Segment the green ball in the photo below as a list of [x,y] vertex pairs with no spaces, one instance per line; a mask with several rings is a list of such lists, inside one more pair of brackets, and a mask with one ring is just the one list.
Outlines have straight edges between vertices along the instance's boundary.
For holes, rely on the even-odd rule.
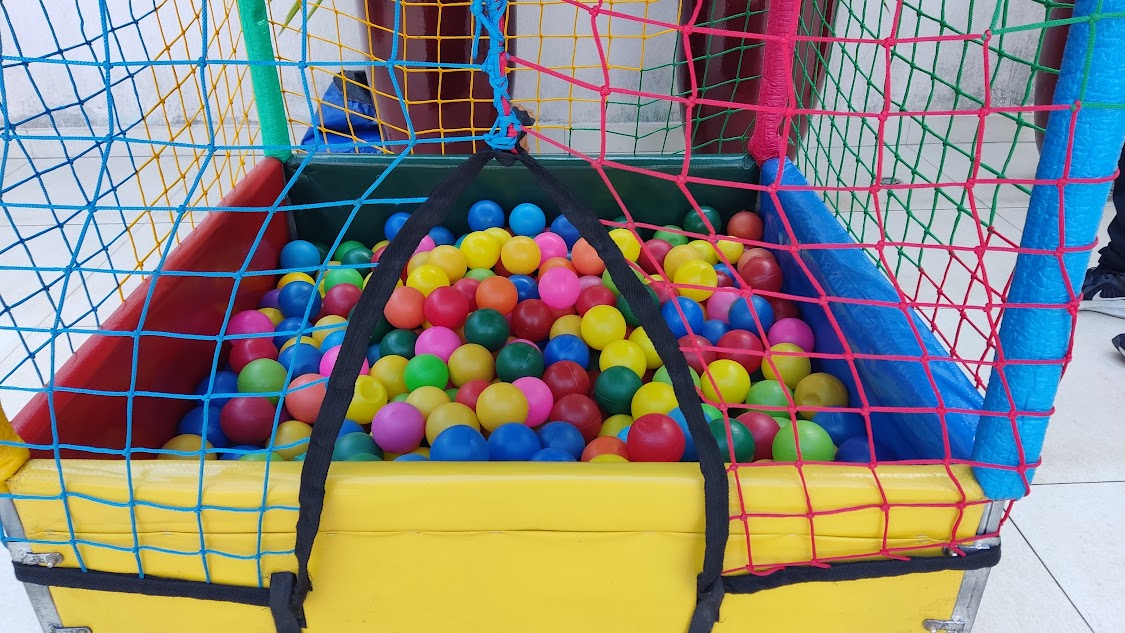
[[752,385],[746,397],[745,402],[752,411],[759,411],[771,416],[778,415],[783,415],[787,417],[787,412],[790,402],[788,395],[790,392],[787,386],[775,380],[762,380]]
[[[740,422],[736,420],[730,420],[730,433],[734,446],[734,452],[735,460],[739,463],[746,463],[753,460],[755,445],[753,436],[747,428]],[[725,462],[729,463],[731,454],[728,442],[725,420],[721,419],[709,421],[709,427],[712,435],[718,443],[721,456]]]
[[366,249],[364,244],[355,240],[349,240],[341,243],[335,250],[333,259],[337,261],[343,262],[344,257],[351,251],[357,249]]
[[445,390],[445,392],[449,398],[451,402],[455,402],[458,391],[458,388],[450,388]]
[[469,315],[464,326],[464,333],[466,342],[480,345],[493,352],[499,351],[507,342],[510,332],[509,323],[498,311],[491,309],[478,309]]
[[441,358],[432,354],[420,354],[409,360],[405,368],[404,377],[405,386],[410,392],[424,386],[432,386],[441,389],[445,389],[449,382],[449,372],[448,368]]
[[536,346],[525,343],[513,343],[503,347],[497,355],[495,364],[497,377],[502,381],[510,383],[520,378],[527,377],[541,377],[545,369],[544,359],[541,351]]
[[596,378],[594,393],[597,404],[606,412],[611,415],[630,413],[633,396],[642,387],[642,379],[632,370],[623,366],[611,366],[604,371]]
[[665,230],[657,230],[652,238],[666,241],[674,247],[688,244],[690,240],[686,235],[682,235],[682,228],[674,225],[665,225]]
[[413,330],[395,329],[386,334],[382,339],[380,343],[380,354],[382,358],[391,355],[397,355],[409,359],[413,358],[415,354],[415,346],[418,336]]
[[391,398],[391,402],[406,402],[409,396],[409,392],[405,392],[397,395]]
[[369,461],[382,461],[382,459],[376,455],[365,453],[356,453],[343,459],[342,461],[352,462]]
[[366,454],[381,457],[382,454],[372,437],[369,434],[361,432],[352,432],[344,435],[338,438],[335,443],[332,455],[332,461],[348,461],[353,456],[357,454]]
[[277,361],[267,358],[262,358],[249,362],[239,373],[237,379],[237,388],[239,393],[250,394],[275,394],[264,396],[274,404],[278,401],[280,392],[286,386],[287,369]]
[[495,276],[495,274],[492,270],[479,268],[471,269],[466,272],[465,277],[481,281],[490,277]]
[[365,247],[361,247],[352,249],[346,252],[342,257],[337,260],[343,264],[349,266],[355,266],[370,267],[373,257],[373,253]]
[[[686,232],[697,233],[706,235],[711,234],[721,234],[722,230],[722,223],[720,215],[714,208],[707,206],[701,206],[699,212],[692,210],[688,211],[684,218],[683,225]],[[704,221],[703,216],[709,221],[711,227],[710,229]]]
[[329,251],[328,250],[328,246],[320,242],[313,242],[314,247],[316,248],[320,256],[322,262],[328,260]]
[[798,419],[796,423],[796,442],[793,433],[792,422],[786,422],[775,436],[772,448],[772,456],[775,461],[784,462],[794,462],[798,460],[797,449],[799,445],[802,461],[832,461],[835,457],[837,448],[833,443],[829,434],[817,424],[808,420]]
[[243,455],[238,458],[238,461],[258,462],[273,461],[284,461],[284,458],[274,452],[258,452],[254,453],[248,453]]
[[[618,295],[616,306],[625,319],[627,325],[634,327],[639,326],[640,322],[628,303],[622,295]],[[644,286],[654,305],[658,305],[659,301],[655,291],[649,286]]]
[[[672,381],[668,370],[666,366],[662,366],[656,370],[653,376],[653,381],[672,385]],[[693,368],[689,367],[689,373],[694,384],[697,388],[701,386],[700,378],[697,372]]]
[[324,291],[327,292],[337,285],[344,284],[349,284],[358,287],[362,287],[363,283],[363,275],[357,270],[348,268],[332,269],[326,273],[324,279]]

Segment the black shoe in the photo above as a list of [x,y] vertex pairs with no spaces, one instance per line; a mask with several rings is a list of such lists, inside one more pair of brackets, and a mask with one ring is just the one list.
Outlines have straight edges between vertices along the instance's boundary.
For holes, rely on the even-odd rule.
[[1118,335],[1111,340],[1116,349],[1123,355],[1125,355],[1125,333]]
[[1088,270],[1082,288],[1082,300],[1079,309],[1087,311],[1096,312],[1125,319],[1125,273],[1108,272],[1098,266]]

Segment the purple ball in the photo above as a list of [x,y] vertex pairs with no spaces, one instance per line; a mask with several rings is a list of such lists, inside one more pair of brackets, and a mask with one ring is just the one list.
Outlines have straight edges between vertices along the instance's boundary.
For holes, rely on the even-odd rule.
[[385,452],[403,454],[418,449],[425,435],[425,418],[419,410],[407,402],[391,402],[381,408],[374,416],[371,428],[371,434],[377,445]]
[[770,328],[767,334],[767,338],[771,346],[780,343],[790,343],[796,345],[806,352],[814,351],[815,339],[812,328],[803,321],[797,318],[786,318],[778,321]]
[[259,303],[259,308],[270,308],[279,309],[279,303],[278,298],[280,293],[280,289],[273,289],[264,294]]

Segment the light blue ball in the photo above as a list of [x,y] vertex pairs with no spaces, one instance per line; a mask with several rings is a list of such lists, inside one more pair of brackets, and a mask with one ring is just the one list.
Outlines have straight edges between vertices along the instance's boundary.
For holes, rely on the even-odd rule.
[[541,233],[546,226],[546,216],[540,207],[531,203],[523,203],[516,206],[512,211],[509,217],[509,225],[516,235],[533,237]]

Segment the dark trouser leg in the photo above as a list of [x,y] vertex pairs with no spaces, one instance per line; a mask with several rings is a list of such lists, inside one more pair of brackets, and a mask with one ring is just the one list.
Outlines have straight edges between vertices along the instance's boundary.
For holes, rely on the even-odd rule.
[[1108,227],[1109,241],[1107,245],[1100,250],[1099,264],[1106,272],[1125,273],[1125,151],[1123,151],[1119,160],[1119,174],[1115,180],[1112,198],[1116,211],[1116,215]]

